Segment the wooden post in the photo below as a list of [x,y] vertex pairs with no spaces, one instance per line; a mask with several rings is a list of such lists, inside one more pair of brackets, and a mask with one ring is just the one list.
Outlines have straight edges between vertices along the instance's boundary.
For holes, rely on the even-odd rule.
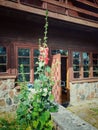
[[18,4],[20,4],[20,0],[17,0]]
[[[68,17],[68,10],[69,9],[65,8],[65,13]],[[68,4],[68,0],[65,0],[65,4],[67,5]]]

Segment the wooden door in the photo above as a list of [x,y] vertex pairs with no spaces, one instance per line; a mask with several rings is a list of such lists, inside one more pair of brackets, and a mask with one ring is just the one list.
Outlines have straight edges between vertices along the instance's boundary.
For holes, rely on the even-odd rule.
[[62,94],[61,81],[61,55],[59,54],[55,54],[57,55],[53,55],[52,60],[51,68],[52,70],[51,74],[54,81],[54,86],[52,88],[52,92],[54,96],[56,102],[60,104],[62,103]]

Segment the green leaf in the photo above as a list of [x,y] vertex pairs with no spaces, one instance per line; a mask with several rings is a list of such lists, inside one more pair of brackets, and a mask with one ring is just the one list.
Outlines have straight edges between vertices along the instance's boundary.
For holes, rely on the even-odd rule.
[[46,72],[50,73],[51,71],[51,69],[48,65],[45,69]]
[[46,124],[46,128],[43,130],[53,130],[53,125],[54,127],[53,123],[52,119],[51,121],[50,119]]
[[32,130],[31,126],[30,125],[25,129],[28,130]]
[[39,114],[38,112],[32,112],[32,117],[34,117],[34,118],[40,115]]
[[44,66],[44,62],[39,62],[39,67],[43,68],[42,67]]
[[51,93],[49,96],[49,100],[52,101],[54,100],[54,97]]
[[49,112],[57,112],[58,111],[58,107],[56,106],[51,106],[49,110],[51,111]]
[[46,122],[50,117],[50,112],[49,111],[45,111],[44,114],[43,112],[40,119],[44,122]]
[[34,120],[33,123],[33,127],[36,129],[39,123],[39,120]]

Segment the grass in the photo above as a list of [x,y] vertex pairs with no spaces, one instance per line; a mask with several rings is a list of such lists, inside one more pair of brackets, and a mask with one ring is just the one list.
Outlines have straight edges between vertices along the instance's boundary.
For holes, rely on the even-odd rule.
[[15,119],[16,115],[15,112],[2,112],[4,113],[0,113],[0,130],[17,130],[17,127]]

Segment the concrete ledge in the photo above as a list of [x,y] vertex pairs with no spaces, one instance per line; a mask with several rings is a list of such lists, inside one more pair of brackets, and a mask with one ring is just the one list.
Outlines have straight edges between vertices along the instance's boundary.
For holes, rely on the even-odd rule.
[[56,125],[56,130],[96,130],[98,129],[92,126],[92,125],[85,121],[80,118],[65,108],[63,106],[59,105],[59,109],[58,112],[54,113],[52,113],[52,117]]

